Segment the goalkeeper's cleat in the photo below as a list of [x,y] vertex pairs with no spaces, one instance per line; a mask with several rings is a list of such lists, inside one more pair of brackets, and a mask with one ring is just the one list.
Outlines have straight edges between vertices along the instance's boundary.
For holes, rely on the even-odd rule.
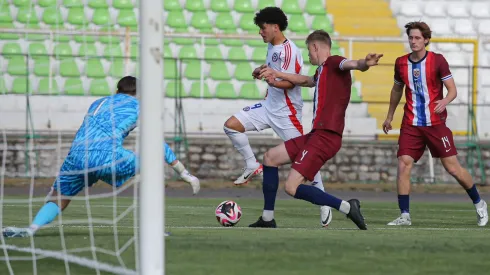
[[488,214],[487,205],[485,201],[481,200],[482,202],[481,207],[476,207],[477,217],[477,222],[478,226],[485,226],[488,222]]
[[260,228],[276,228],[276,223],[274,219],[273,219],[270,221],[264,221],[261,215],[258,220],[254,223],[249,225],[249,227]]
[[352,199],[347,201],[350,205],[350,210],[347,216],[350,219],[357,225],[359,229],[363,230],[367,230],[367,227],[365,223],[364,218],[361,212],[361,208],[359,200],[355,199]]
[[242,174],[234,183],[235,185],[239,185],[246,184],[254,177],[257,175],[258,175],[262,174],[263,170],[263,168],[262,164],[259,163],[258,162],[256,167],[249,168],[247,167],[243,169],[243,173]]
[[33,235],[34,233],[34,231],[29,228],[21,228],[11,227],[7,227],[2,230],[2,232],[3,236],[7,238],[14,238],[18,237],[22,238],[25,237],[29,237]]
[[330,207],[328,206],[322,206],[320,207],[321,213],[321,226],[324,227],[328,227],[328,226],[332,220],[332,212]]
[[186,182],[190,184],[193,190],[193,194],[196,195],[200,190],[200,182],[198,178],[192,175],[187,171],[185,171],[179,176]]

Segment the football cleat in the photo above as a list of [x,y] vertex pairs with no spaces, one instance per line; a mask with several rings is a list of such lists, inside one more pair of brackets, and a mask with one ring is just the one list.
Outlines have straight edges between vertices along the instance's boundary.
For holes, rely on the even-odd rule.
[[3,237],[10,238],[20,238],[29,237],[33,235],[33,231],[31,229],[27,228],[5,227],[2,231]]
[[477,216],[477,222],[478,226],[485,226],[488,222],[488,213],[487,206],[486,202],[482,200],[483,204],[482,207],[476,208]]
[[276,228],[276,223],[274,219],[273,219],[270,221],[265,221],[261,218],[263,217],[261,215],[258,220],[254,223],[249,225],[249,227],[260,228]]
[[235,185],[239,185],[246,184],[254,177],[261,174],[263,172],[263,168],[262,164],[257,163],[258,165],[257,167],[251,168],[244,168],[243,171],[242,175],[234,182]]
[[347,201],[350,205],[350,210],[347,216],[350,219],[357,225],[359,229],[363,230],[367,230],[367,227],[365,223],[364,218],[361,212],[360,208],[361,208],[359,200],[355,199],[352,199]]
[[401,216],[391,222],[390,222],[386,225],[395,226],[410,226],[411,224],[411,219],[409,214],[407,213],[402,213]]
[[327,227],[330,223],[332,220],[332,212],[330,207],[328,206],[322,206],[320,207],[321,215],[321,226],[323,227]]

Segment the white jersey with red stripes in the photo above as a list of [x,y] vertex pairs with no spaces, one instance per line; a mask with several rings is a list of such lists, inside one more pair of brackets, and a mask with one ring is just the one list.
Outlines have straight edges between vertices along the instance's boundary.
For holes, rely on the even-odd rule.
[[[294,116],[298,113],[301,114],[303,105],[300,86],[296,86],[289,90],[285,90],[270,86],[268,86],[267,95],[265,101],[265,108],[271,113],[278,116]],[[268,44],[268,50],[266,62],[267,65],[275,70],[283,72],[300,74],[303,66],[303,61],[301,53],[297,46],[291,40],[285,40],[284,43],[277,45]]]

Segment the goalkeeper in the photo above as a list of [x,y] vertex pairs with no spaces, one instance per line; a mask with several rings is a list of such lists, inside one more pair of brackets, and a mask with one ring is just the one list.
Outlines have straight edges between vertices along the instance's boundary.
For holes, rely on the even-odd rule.
[[[54,183],[47,202],[38,212],[29,228],[20,228],[8,227],[3,230],[4,237],[26,237],[32,235],[41,227],[52,222],[60,212],[64,210],[71,201],[70,197],[75,196],[86,187],[90,187],[99,180],[118,187],[135,175],[138,169],[138,159],[134,152],[127,150],[123,148],[123,141],[136,126],[139,114],[139,102],[136,96],[136,78],[131,76],[125,76],[117,83],[117,94],[96,100],[89,108],[82,124],[77,133],[67,156]],[[176,171],[180,174],[181,178],[192,186],[193,193],[198,194],[200,187],[199,180],[188,172],[183,165],[176,158],[169,146],[165,142],[165,160]],[[57,197],[61,194],[60,205]]]

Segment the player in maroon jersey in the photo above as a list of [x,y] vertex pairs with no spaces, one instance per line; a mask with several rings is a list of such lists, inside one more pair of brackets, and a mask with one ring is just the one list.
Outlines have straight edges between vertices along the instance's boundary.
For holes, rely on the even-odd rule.
[[[397,58],[395,65],[394,84],[391,92],[390,105],[386,119],[382,126],[385,133],[392,129],[391,123],[397,106],[403,94],[403,87],[406,86],[405,91],[406,101],[399,139],[398,160],[398,175],[397,179],[398,199],[401,216],[387,225],[411,225],[409,209],[410,176],[413,163],[419,160],[428,146],[433,158],[440,158],[444,167],[459,183],[465,189],[475,205],[477,216],[477,224],[484,227],[488,221],[487,204],[481,199],[470,174],[461,166],[456,157],[457,153],[451,130],[445,124],[447,116],[446,106],[455,99],[457,95],[456,86],[448,64],[443,55],[428,51],[424,48],[430,43],[431,31],[428,25],[423,22],[411,22],[405,25],[412,53]],[[445,86],[448,92],[446,97],[443,96],[443,86]]]
[[[307,37],[306,41],[311,65],[318,65],[318,69],[313,77],[276,71],[268,67],[261,70],[260,78],[264,78],[269,82],[279,78],[300,86],[315,87],[314,103],[313,130],[306,135],[291,139],[267,151],[264,156],[263,173],[264,197],[266,207],[270,204],[274,204],[279,182],[278,173],[278,166],[293,162],[292,167],[285,185],[286,193],[296,198],[305,200],[318,205],[326,205],[334,208],[345,214],[362,230],[367,230],[366,225],[360,210],[360,202],[356,199],[345,201],[337,198],[314,187],[304,184],[307,179],[311,181],[320,168],[340,150],[345,120],[345,113],[350,100],[352,80],[350,70],[366,71],[371,66],[375,66],[383,55],[373,54],[368,54],[365,59],[357,60],[349,60],[340,56],[330,56],[331,40],[327,32],[320,30],[316,30]],[[275,220],[265,222],[261,216],[256,223],[250,225],[250,227],[276,227]]]

